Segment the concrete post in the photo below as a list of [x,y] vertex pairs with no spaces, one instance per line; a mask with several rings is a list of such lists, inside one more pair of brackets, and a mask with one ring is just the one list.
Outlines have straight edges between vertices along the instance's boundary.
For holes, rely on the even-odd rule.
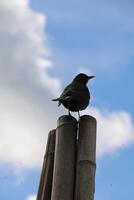
[[49,132],[47,144],[46,150],[45,154],[44,159],[42,170],[39,186],[37,197],[37,200],[51,200],[52,184],[53,173],[54,159],[55,143],[55,134],[56,130],[53,130]]
[[75,174],[76,148],[77,127],[77,122],[75,118],[71,116],[63,116],[59,118],[58,122],[58,126],[56,130],[56,139],[55,154],[54,171],[53,182],[52,191],[52,195],[51,200],[73,200],[74,198],[74,188]]
[[75,196],[75,200],[92,200],[94,199],[95,185],[95,181],[96,161],[96,119],[91,116],[90,116],[85,115],[80,118],[79,130],[78,135],[77,155],[77,166],[76,181]]

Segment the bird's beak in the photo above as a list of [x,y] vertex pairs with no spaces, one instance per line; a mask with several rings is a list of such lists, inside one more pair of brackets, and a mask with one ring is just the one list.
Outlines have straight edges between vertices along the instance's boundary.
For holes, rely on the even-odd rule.
[[96,76],[88,76],[88,79],[91,79],[95,77]]

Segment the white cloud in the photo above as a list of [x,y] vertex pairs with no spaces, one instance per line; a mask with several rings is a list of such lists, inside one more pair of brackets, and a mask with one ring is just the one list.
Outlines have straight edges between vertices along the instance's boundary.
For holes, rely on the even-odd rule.
[[90,113],[88,114],[95,116],[97,120],[97,156],[100,157],[103,155],[108,154],[114,152],[119,149],[123,148],[130,144],[134,142],[134,128],[131,117],[129,113],[123,111],[117,112],[108,112],[100,110],[96,108],[91,108],[90,110],[86,110]]
[[26,200],[36,200],[36,195],[31,195],[27,197]]
[[[18,167],[22,168],[27,167],[34,167],[39,166],[43,156],[44,145],[45,145],[48,132],[55,124],[57,114],[56,111],[56,105],[51,102],[52,97],[58,93],[60,84],[59,79],[49,76],[47,72],[48,68],[52,67],[51,55],[47,43],[46,35],[44,31],[46,23],[46,18],[43,14],[39,14],[31,10],[27,0],[13,0],[12,3],[5,1],[0,1],[0,44],[1,42],[0,51],[0,118],[1,122],[0,129],[1,136],[0,145],[0,162],[9,162],[16,166],[16,163],[21,163]],[[51,124],[49,121],[51,118]]]

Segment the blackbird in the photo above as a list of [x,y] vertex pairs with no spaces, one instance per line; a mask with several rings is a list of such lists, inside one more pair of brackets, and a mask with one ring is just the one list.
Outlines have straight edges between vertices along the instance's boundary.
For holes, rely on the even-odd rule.
[[64,106],[64,107],[68,109],[70,116],[70,111],[74,112],[78,112],[80,118],[80,114],[79,111],[83,110],[88,106],[90,98],[90,93],[86,85],[88,81],[89,80],[95,77],[93,76],[87,76],[86,74],[82,73],[81,73],[77,75],[70,84],[66,87],[62,93],[59,98],[54,99],[51,101],[56,101],[60,102],[58,104],[59,107],[62,103]]

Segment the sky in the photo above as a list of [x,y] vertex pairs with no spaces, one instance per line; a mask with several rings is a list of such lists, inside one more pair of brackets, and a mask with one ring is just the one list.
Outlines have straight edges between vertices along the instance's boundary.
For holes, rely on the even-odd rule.
[[134,2],[131,0],[93,0],[72,0],[74,1],[50,0],[1,0],[0,5],[0,119],[0,200],[7,200],[11,199],[18,200],[35,200],[37,192],[45,148],[49,131],[56,127],[58,117],[67,113],[66,109],[62,107],[58,108],[56,103],[51,102],[51,99],[57,97],[63,89],[80,71],[91,75],[95,75],[95,79],[88,84],[91,92],[91,101],[89,107],[80,114],[88,114],[94,116],[97,120],[97,160],[96,183],[95,200],[134,200],[133,182],[134,176],[133,172],[134,166],[133,156],[134,152],[134,109],[133,105],[134,99],[133,87],[134,61]]

